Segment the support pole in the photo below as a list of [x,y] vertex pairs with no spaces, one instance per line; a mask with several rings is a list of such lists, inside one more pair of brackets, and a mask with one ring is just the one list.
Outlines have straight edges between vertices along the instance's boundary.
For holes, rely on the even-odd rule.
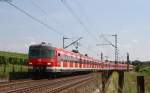
[[101,77],[102,75],[102,93],[105,93],[105,82],[106,84],[105,72],[103,70]]
[[103,61],[103,53],[101,51],[101,61]]
[[123,71],[119,71],[118,74],[119,74],[118,85],[118,93],[123,93],[123,89],[124,81],[124,72]]
[[118,60],[118,48],[117,43],[118,43],[117,39],[117,35],[113,35],[115,36],[115,64],[117,64]]
[[63,50],[65,47],[64,45],[65,41],[64,42],[65,38],[63,37]]
[[129,71],[129,53],[127,53],[127,71]]
[[144,93],[145,91],[144,80],[144,76],[137,76],[137,93]]

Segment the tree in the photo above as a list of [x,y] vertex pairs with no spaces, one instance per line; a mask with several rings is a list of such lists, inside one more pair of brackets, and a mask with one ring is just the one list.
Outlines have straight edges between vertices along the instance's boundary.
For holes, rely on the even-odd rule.
[[0,65],[3,64],[2,60],[2,56],[0,56]]
[[2,64],[4,65],[4,69],[3,72],[6,72],[6,70],[7,58],[3,56],[2,57]]
[[138,66],[136,65],[142,65],[142,62],[138,60],[136,60],[132,62],[132,65]]

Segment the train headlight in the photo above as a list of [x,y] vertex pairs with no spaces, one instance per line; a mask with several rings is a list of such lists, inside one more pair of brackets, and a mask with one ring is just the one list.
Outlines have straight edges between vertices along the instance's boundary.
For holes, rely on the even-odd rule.
[[29,62],[29,65],[32,65],[32,62]]
[[51,63],[47,63],[47,65],[51,65]]

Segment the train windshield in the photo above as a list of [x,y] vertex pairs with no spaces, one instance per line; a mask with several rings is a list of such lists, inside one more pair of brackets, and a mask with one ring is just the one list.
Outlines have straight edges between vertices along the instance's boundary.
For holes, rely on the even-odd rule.
[[33,48],[30,48],[29,51],[29,57],[53,57],[54,55],[54,50],[53,49],[49,49],[44,47],[35,48],[37,47]]

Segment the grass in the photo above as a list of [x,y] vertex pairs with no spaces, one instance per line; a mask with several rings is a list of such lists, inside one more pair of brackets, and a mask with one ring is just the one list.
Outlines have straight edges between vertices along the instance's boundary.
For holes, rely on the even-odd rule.
[[146,93],[150,93],[150,76],[145,76],[144,80],[145,78],[145,87],[146,85],[145,89]]
[[145,73],[146,74],[141,73],[131,72],[126,72],[125,75],[125,82],[124,89],[124,93],[137,93],[137,76],[143,75],[142,76],[144,75],[144,77],[145,83],[144,81],[145,85],[145,93],[150,93],[150,75],[149,75]]
[[110,82],[108,88],[106,88],[106,93],[117,93],[117,89],[118,85],[117,87],[117,81],[116,80],[118,79],[118,75],[115,71],[110,78]]
[[124,81],[124,90],[123,88],[124,93],[137,93],[136,84],[137,86],[136,80],[136,76],[137,78],[138,73],[134,72],[125,72],[124,75],[125,73],[124,77],[125,75],[124,79],[125,83]]
[[[124,84],[123,93],[137,93],[137,81],[136,83],[137,79],[137,76],[142,75],[143,75],[143,74],[131,71],[132,72],[124,72]],[[118,74],[116,72],[112,75],[111,80],[111,82],[107,90],[109,90],[105,93],[117,93],[118,87]],[[145,86],[145,93],[150,93],[150,75],[146,74],[148,75],[144,74]]]

